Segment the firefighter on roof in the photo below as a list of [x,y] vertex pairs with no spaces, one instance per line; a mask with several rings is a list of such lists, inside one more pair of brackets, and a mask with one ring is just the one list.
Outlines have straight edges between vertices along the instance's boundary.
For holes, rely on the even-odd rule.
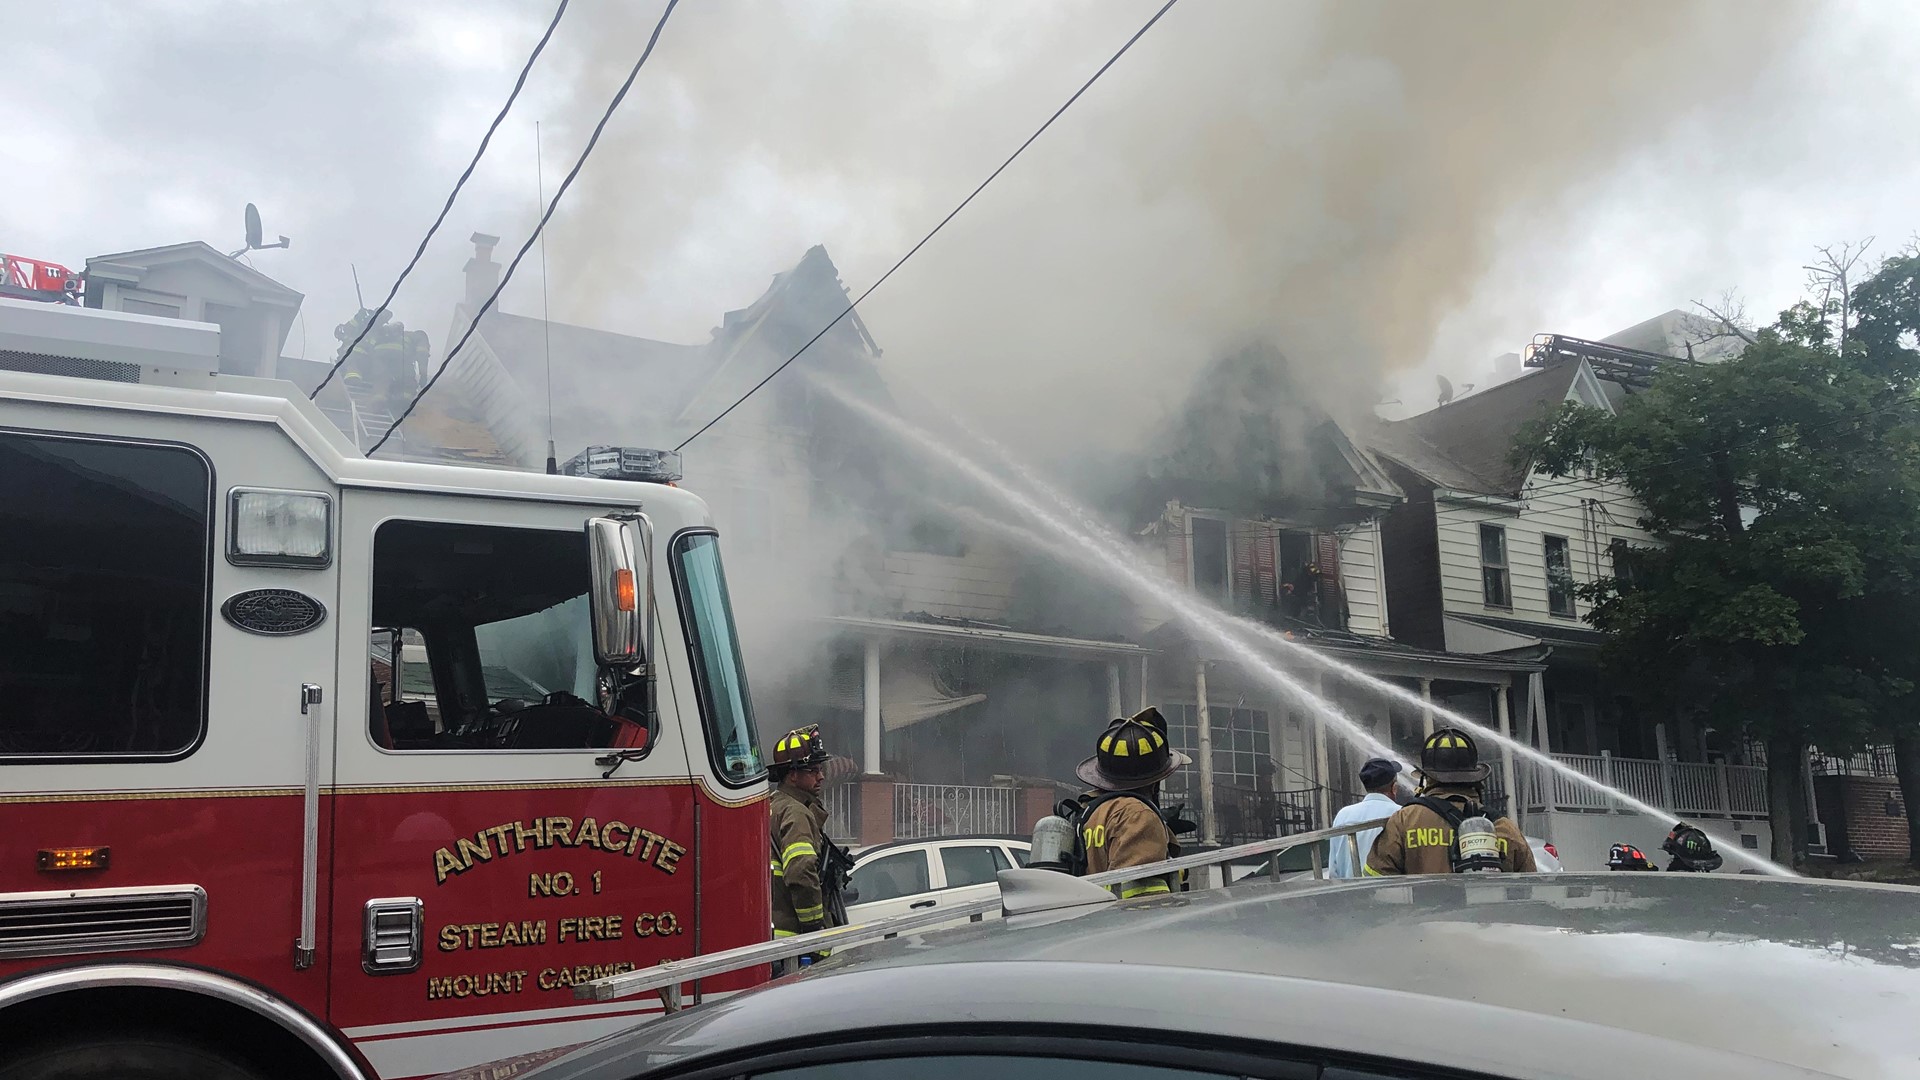
[[775,745],[770,772],[777,784],[770,801],[769,816],[771,847],[772,909],[773,934],[777,938],[821,930],[845,922],[842,912],[830,912],[824,871],[831,849],[825,830],[828,814],[820,798],[828,756],[817,725],[788,732]]
[[[1491,771],[1488,765],[1480,761],[1476,744],[1465,731],[1443,727],[1428,737],[1422,749],[1418,774],[1422,782],[1414,800],[1391,815],[1365,861],[1364,875],[1444,874],[1465,868],[1458,864],[1457,829],[1463,820],[1483,816],[1484,785]],[[1500,871],[1536,873],[1537,865],[1530,847],[1512,820],[1501,816],[1494,823]]]
[[[1080,827],[1088,874],[1160,862],[1179,854],[1177,844],[1157,802],[1160,782],[1191,760],[1168,744],[1166,722],[1154,707],[1128,718],[1113,721],[1098,739],[1095,755],[1080,763],[1076,775],[1098,790],[1087,804]],[[1165,876],[1123,882],[1116,888],[1121,898],[1168,893],[1173,886]]]

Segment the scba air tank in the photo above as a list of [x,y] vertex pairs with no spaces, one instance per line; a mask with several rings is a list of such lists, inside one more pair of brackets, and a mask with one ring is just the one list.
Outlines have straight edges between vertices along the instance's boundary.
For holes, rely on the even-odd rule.
[[1462,820],[1456,831],[1457,853],[1454,864],[1454,873],[1497,873],[1502,871],[1499,841],[1492,822],[1482,814]]
[[1056,815],[1050,815],[1039,820],[1034,826],[1028,863],[1029,867],[1062,871],[1070,871],[1070,858],[1076,838],[1073,825],[1064,818]]

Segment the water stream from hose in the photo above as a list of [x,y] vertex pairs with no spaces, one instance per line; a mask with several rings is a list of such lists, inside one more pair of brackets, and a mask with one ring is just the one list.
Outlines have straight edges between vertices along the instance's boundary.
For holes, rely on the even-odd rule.
[[[813,376],[815,384],[888,434],[937,463],[956,472],[1059,541],[1048,547],[1132,594],[1164,608],[1195,636],[1210,642],[1250,674],[1305,710],[1326,720],[1328,727],[1368,754],[1392,758],[1396,753],[1317,689],[1273,661],[1269,648],[1278,647],[1285,655],[1298,656],[1350,682],[1371,688],[1474,732],[1523,759],[1657,821],[1679,821],[1681,816],[1629,795],[1485,724],[1327,655],[1272,628],[1223,611],[1170,581],[1159,569],[1147,563],[1134,546],[1107,528],[1090,510],[1033,474],[1008,452],[977,433],[966,434],[1000,460],[1014,483],[925,430],[821,377]],[[1793,876],[1789,869],[1735,846],[1726,855],[1771,875]]]

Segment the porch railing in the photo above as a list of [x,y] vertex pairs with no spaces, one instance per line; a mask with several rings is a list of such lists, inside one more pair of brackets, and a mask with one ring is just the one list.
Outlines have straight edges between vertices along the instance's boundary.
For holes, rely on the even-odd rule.
[[896,839],[916,839],[965,834],[1011,834],[1017,829],[1016,789],[1009,787],[994,787],[897,783],[893,787],[894,834]]
[[[1553,760],[1643,803],[1670,809],[1676,814],[1697,817],[1765,817],[1768,811],[1766,776],[1763,767],[1672,762],[1617,757],[1605,752],[1598,755],[1553,754]],[[1626,802],[1544,766],[1520,762],[1527,809],[1600,813],[1632,813]]]
[[851,846],[858,843],[860,821],[859,808],[860,786],[855,783],[827,784],[825,801],[828,812],[827,835],[839,844]]

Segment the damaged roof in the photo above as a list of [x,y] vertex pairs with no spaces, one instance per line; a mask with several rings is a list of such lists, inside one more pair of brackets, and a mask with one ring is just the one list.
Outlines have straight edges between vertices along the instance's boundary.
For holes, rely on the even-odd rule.
[[1586,367],[1583,363],[1566,363],[1535,371],[1407,419],[1378,426],[1374,448],[1440,488],[1518,498],[1531,470],[1526,464],[1516,464],[1511,457],[1513,442],[1523,427],[1566,400]]
[[[848,296],[824,247],[814,246],[792,268],[775,275],[767,290],[749,307],[727,313],[706,344],[680,344],[490,310],[475,335],[506,369],[527,405],[543,414],[549,378],[555,427],[587,442],[633,436],[671,441],[713,416],[766,376],[848,305]],[[824,336],[821,345],[849,345],[866,359],[880,355],[857,315],[849,315]],[[841,350],[816,348],[808,354],[815,367],[832,368]]]

